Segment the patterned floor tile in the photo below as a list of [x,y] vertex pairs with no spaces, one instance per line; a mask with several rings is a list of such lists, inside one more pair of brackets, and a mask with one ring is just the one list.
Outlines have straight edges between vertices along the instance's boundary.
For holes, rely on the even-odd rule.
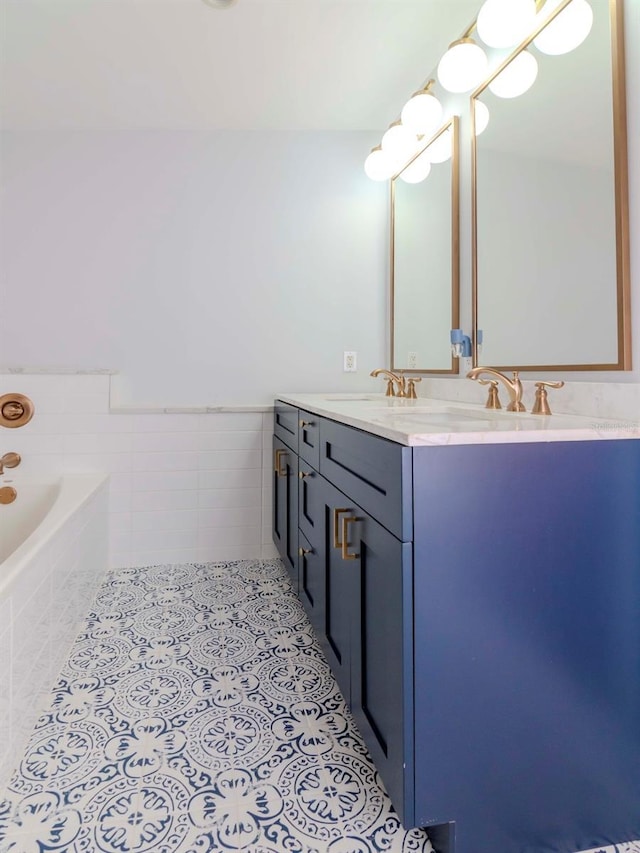
[[[303,611],[278,560],[141,567],[110,571],[66,660],[46,711],[40,718],[0,806],[0,853],[208,853],[239,850],[251,853],[429,853],[433,850],[424,830],[404,831],[383,789]],[[608,848],[603,853],[640,853],[640,843]]]

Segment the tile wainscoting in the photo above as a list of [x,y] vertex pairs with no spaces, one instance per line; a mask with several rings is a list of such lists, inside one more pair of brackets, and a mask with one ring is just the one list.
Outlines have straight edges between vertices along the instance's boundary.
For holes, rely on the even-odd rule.
[[104,472],[110,474],[109,499],[110,558],[111,566],[138,566],[152,563],[267,558],[277,555],[271,541],[271,505],[270,474],[272,418],[270,406],[247,406],[184,410],[117,410],[110,407],[111,376],[108,372],[82,373],[9,372],[0,374],[0,393],[19,392],[32,398],[36,410],[32,421],[20,429],[0,431],[0,452],[15,451],[23,456],[20,467],[4,475],[19,487],[20,480],[54,478],[63,473]]

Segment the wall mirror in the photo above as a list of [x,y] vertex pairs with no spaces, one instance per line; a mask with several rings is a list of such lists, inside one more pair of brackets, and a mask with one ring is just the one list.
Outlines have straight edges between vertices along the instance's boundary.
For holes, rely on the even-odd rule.
[[569,54],[549,55],[536,49],[534,34],[512,55],[520,56],[526,48],[538,61],[538,74],[532,86],[518,98],[497,97],[494,91],[497,73],[471,96],[471,110],[480,130],[480,102],[489,109],[489,125],[478,135],[472,134],[473,204],[473,309],[474,343],[481,331],[482,353],[474,346],[474,362],[505,368],[556,370],[609,370],[630,368],[630,340],[628,202],[622,0],[589,0],[593,13],[593,26],[586,40]]
[[[391,368],[411,372],[452,373],[458,370],[451,354],[450,330],[459,326],[459,195],[458,120],[455,116],[441,128],[412,162],[391,181]],[[427,177],[417,182],[410,182],[427,171]]]

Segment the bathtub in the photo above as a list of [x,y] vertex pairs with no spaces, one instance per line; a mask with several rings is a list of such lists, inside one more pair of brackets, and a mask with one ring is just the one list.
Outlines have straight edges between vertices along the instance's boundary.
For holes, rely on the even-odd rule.
[[[29,482],[16,475],[11,483],[19,493],[15,503],[0,506],[0,791],[23,751],[25,744],[89,606],[108,561],[107,534],[107,477],[100,474],[67,475],[57,481]],[[9,485],[9,477],[2,482]]]

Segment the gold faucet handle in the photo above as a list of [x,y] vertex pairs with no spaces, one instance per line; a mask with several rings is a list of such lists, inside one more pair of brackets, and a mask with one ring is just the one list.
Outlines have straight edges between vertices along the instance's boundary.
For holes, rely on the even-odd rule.
[[547,388],[552,388],[557,389],[563,387],[565,383],[563,381],[551,382],[540,381],[535,383],[536,388],[535,403],[530,413],[540,415],[551,415],[552,413],[548,401]]
[[386,389],[385,396],[391,397],[395,396],[394,380],[389,377],[386,381]]
[[407,379],[407,389],[406,396],[410,399],[417,399],[417,395],[415,385],[423,380],[421,377],[411,377]]
[[502,408],[498,392],[498,380],[492,380],[478,379],[479,382],[484,385],[490,385],[489,389],[488,396],[485,408],[490,409],[498,410]]

